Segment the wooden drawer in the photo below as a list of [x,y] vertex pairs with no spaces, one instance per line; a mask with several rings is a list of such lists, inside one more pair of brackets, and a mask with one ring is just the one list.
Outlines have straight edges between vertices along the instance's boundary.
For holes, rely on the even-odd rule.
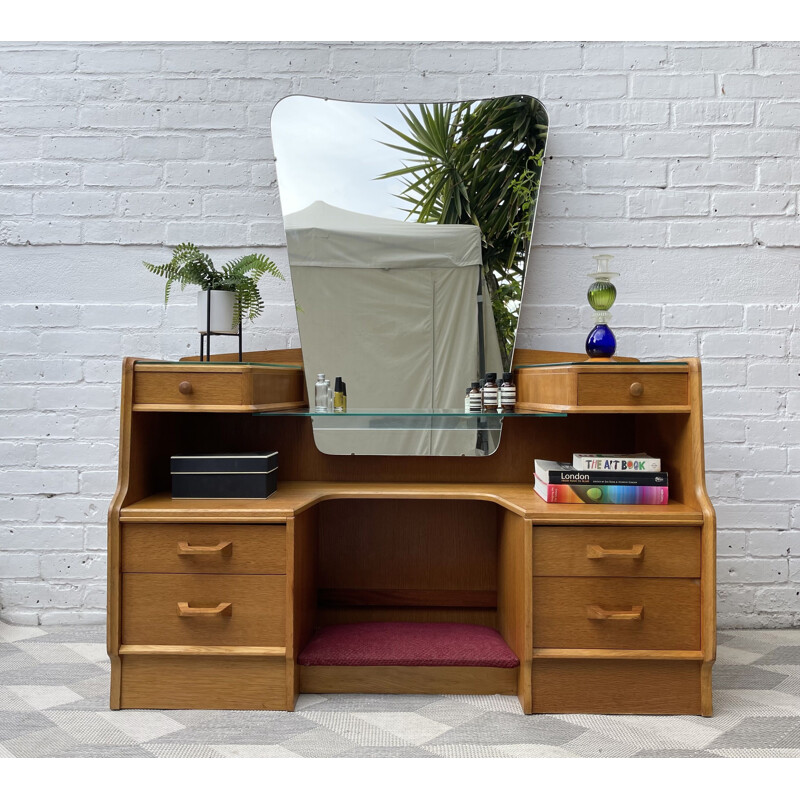
[[696,661],[619,660],[612,659],[591,660],[534,659],[532,666],[532,713],[587,714],[676,714],[695,715],[701,713],[701,663]]
[[232,709],[289,710],[285,658],[273,658],[210,656],[122,656],[121,677],[121,707],[128,709]]
[[636,411],[655,413],[681,413],[689,411],[689,363],[667,362],[660,364],[645,364],[610,362],[606,364],[577,363],[556,364],[531,368],[520,368],[516,370],[519,410],[579,413],[607,413]]
[[162,524],[124,524],[122,532],[122,572],[154,573],[280,574],[286,573],[286,525]]
[[[700,580],[691,578],[593,578],[535,577],[533,584],[533,648],[676,650],[700,650]],[[614,618],[623,615],[634,617],[640,608],[639,618]]]
[[533,527],[533,575],[538,576],[611,576],[665,577],[699,577],[701,562],[701,529],[686,527],[625,527],[597,526],[569,527],[553,526],[549,527]]
[[[283,646],[285,638],[285,576],[255,575],[247,576],[151,574],[128,573],[122,576],[122,644],[233,646]],[[218,609],[222,604],[231,604],[216,613],[197,613],[199,609]],[[189,608],[180,613],[179,604],[188,604]]]
[[625,371],[608,370],[594,372],[588,371],[577,374],[577,406],[596,407],[670,407],[679,406],[688,408],[688,372],[663,372]]
[[209,372],[165,371],[153,372],[137,370],[134,388],[134,404],[149,404],[210,407],[219,406],[237,406],[243,404],[243,391],[244,377],[242,373],[232,372],[221,373]]
[[302,369],[285,366],[241,365],[219,365],[212,362],[201,367],[195,364],[186,366],[155,362],[144,362],[135,364],[133,402],[133,411],[210,411],[251,413],[257,411],[264,411],[297,408],[306,405]]

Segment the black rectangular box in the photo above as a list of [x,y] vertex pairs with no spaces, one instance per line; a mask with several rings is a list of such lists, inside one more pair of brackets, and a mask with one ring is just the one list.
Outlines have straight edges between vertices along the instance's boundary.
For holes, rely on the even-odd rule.
[[278,452],[200,455],[177,455],[171,457],[172,497],[182,499],[265,499],[275,492],[277,486]]

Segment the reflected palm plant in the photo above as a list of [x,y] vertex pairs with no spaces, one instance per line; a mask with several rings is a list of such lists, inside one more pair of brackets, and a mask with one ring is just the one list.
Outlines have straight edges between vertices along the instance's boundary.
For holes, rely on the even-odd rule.
[[400,141],[383,143],[405,155],[401,169],[380,175],[379,179],[400,178],[404,187],[397,196],[403,203],[409,219],[424,223],[457,224],[474,224],[480,229],[484,270],[505,368],[509,367],[521,297],[523,275],[538,192],[547,128],[546,112],[538,101],[528,96],[512,96],[484,101],[418,105],[415,111],[406,105],[401,113],[408,129],[404,131],[382,122]]

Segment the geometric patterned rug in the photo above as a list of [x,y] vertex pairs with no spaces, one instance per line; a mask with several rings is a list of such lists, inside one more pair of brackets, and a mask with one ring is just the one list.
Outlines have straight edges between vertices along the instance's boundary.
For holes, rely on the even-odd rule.
[[241,711],[110,711],[107,706],[109,670],[103,626],[21,627],[0,623],[0,757],[296,758],[309,757],[366,758],[423,757],[429,758],[602,757],[800,757],[800,630],[720,631],[717,663],[714,670],[714,715],[711,719],[692,716],[522,715],[515,697],[495,696],[302,695],[295,712]]

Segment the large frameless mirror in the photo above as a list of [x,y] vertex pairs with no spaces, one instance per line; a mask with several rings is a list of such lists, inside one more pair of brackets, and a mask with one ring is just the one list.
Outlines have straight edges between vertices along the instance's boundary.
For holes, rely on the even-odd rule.
[[[408,105],[357,103],[293,95],[279,102],[272,115],[272,133],[310,407],[316,445],[323,453],[377,455],[486,455],[498,445],[503,415],[465,414],[465,395],[472,382],[510,370],[547,134],[547,114],[537,99],[516,95],[486,100]],[[331,398],[339,376],[346,387],[346,411],[323,396],[321,374],[331,383]]]

